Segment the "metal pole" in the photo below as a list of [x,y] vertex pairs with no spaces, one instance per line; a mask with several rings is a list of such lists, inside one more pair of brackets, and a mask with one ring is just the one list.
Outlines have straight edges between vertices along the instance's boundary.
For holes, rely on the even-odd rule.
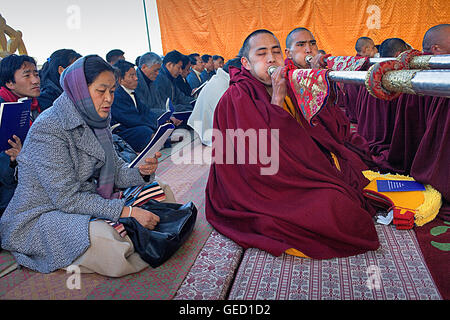
[[149,51],[151,51],[151,47],[149,31],[147,15],[146,4],[145,0],[143,0],[144,13],[145,17],[146,27],[148,42]]
[[[412,93],[424,95],[429,95],[450,98],[450,70],[400,70],[387,72],[383,77],[382,84],[387,90],[397,92]],[[364,86],[367,73],[366,71],[331,71],[327,74],[330,81],[361,85]]]

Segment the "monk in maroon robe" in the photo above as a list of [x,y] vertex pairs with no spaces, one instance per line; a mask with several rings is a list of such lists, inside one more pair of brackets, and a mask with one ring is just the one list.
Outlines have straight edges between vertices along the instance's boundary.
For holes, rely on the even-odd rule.
[[[266,30],[257,30],[244,41],[241,70],[230,68],[230,87],[221,98],[214,115],[213,161],[206,189],[206,217],[214,228],[244,248],[256,247],[278,256],[289,249],[296,249],[309,258],[324,259],[354,255],[379,248],[379,243],[373,220],[374,210],[367,202],[360,191],[370,182],[358,170],[346,164],[346,160],[339,153],[335,154],[312,137],[299,120],[299,116],[287,98],[287,82],[283,75],[283,68],[278,68],[271,77],[266,73],[269,66],[283,66],[283,60],[280,44],[274,35]],[[271,162],[261,155],[261,149],[270,150]],[[239,153],[245,153],[245,162],[237,162]],[[247,138],[234,138],[237,132],[246,133]],[[255,139],[248,139],[253,131]]]

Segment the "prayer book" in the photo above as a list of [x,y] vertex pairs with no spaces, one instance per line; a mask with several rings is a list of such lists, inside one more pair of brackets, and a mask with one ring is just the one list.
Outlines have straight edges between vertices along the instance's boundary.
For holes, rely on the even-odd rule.
[[418,191],[424,191],[425,189],[424,185],[416,181],[394,180],[377,180],[377,188],[378,192],[385,192]]
[[190,116],[192,113],[192,111],[185,111],[175,112],[175,109],[169,97],[166,101],[166,111],[157,119],[158,126],[160,126],[166,123],[170,122],[170,117],[174,117],[179,120],[187,121]]
[[192,90],[191,95],[191,96],[195,96],[195,94],[199,93],[202,88],[209,82],[207,81],[206,81],[203,83],[198,87]]
[[0,104],[0,152],[13,148],[8,142],[9,139],[13,140],[13,134],[20,138],[22,145],[30,127],[31,105],[31,99],[27,98],[23,98],[16,102],[5,102]]
[[145,163],[145,159],[154,157],[156,152],[157,152],[163,148],[164,144],[175,128],[175,126],[171,123],[165,123],[159,127],[152,139],[139,155],[129,164],[129,167],[132,168],[140,165]]

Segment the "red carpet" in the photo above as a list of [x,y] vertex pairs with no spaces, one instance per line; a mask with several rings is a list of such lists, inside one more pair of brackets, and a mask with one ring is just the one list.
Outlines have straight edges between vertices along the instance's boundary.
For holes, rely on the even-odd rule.
[[421,227],[415,227],[416,236],[425,260],[430,271],[443,299],[450,300],[450,222],[437,218]]

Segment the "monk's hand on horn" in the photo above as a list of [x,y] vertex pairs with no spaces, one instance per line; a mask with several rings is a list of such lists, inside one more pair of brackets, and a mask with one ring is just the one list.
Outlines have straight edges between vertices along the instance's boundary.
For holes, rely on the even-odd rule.
[[271,103],[279,106],[282,107],[283,105],[284,100],[287,94],[287,81],[284,76],[286,67],[278,67],[273,73],[271,77],[272,79],[272,96]]

